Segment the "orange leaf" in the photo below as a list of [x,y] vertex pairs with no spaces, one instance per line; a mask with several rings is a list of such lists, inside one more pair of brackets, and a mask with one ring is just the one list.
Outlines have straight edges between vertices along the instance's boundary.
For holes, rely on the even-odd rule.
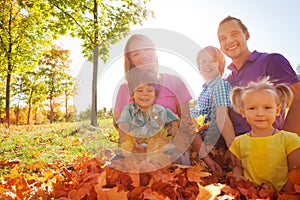
[[187,169],[187,174],[188,180],[194,182],[192,181],[197,182],[201,181],[201,178],[207,177],[211,175],[210,173],[202,171],[204,168],[204,167],[200,165],[195,165],[197,166],[193,166]]
[[79,200],[83,199],[87,194],[87,196],[89,195],[91,190],[93,186],[88,182],[86,183],[84,183],[83,186],[78,189],[75,189],[69,192],[68,194],[68,198],[72,199],[73,200]]
[[128,199],[127,197],[127,193],[129,192],[122,191],[118,191],[118,188],[116,187],[112,188],[102,189],[98,191],[96,191],[97,193],[97,199],[106,200],[126,200]]
[[20,177],[21,176],[18,171],[19,167],[15,166],[17,167],[12,168],[9,176],[11,179]]
[[300,185],[296,184],[294,186],[296,192],[300,194]]

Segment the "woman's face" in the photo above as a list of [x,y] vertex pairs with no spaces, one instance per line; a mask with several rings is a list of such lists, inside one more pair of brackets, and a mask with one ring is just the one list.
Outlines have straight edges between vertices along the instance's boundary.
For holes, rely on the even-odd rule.
[[152,44],[151,44],[148,42],[141,39],[138,39],[134,41],[129,45],[129,50],[128,57],[130,61],[134,66],[138,68],[142,68],[151,71],[156,72],[157,68],[157,56],[156,51]]

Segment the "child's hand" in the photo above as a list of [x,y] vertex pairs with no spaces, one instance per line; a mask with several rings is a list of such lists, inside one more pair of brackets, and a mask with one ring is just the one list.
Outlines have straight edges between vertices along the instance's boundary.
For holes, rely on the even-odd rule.
[[201,132],[207,129],[208,128],[208,124],[205,124],[201,126],[199,125],[197,128],[197,132]]
[[221,166],[212,159],[210,159],[212,158],[208,155],[204,157],[204,160],[208,166],[209,166],[213,173],[214,172],[222,172],[222,170]]
[[167,136],[171,136],[172,138],[175,137],[176,133],[177,135],[178,130],[178,126],[173,124],[169,124],[166,128],[167,128],[167,134],[168,132]]
[[237,181],[248,181],[248,179],[241,175],[235,175],[235,177],[234,175],[235,181],[239,182]]

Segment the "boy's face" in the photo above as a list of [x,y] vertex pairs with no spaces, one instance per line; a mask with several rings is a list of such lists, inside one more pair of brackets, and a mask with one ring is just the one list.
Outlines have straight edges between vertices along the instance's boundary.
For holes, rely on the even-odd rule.
[[152,84],[142,84],[136,88],[133,93],[133,98],[135,102],[140,108],[144,110],[151,107],[153,105],[155,98],[155,89]]
[[198,63],[198,67],[201,74],[205,80],[207,82],[211,81],[219,75],[220,75],[218,68],[220,64],[220,63],[217,59],[210,55],[206,53],[204,53],[200,55]]

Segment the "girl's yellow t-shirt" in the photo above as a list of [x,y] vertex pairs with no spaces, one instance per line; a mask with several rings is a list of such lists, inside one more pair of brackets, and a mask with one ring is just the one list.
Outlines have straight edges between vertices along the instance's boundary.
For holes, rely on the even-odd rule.
[[288,163],[287,156],[293,151],[300,147],[300,137],[295,133],[285,131],[281,131],[271,136],[263,137],[252,137],[248,134],[244,134],[236,137],[229,149],[237,158],[241,160],[244,172],[244,177],[257,184],[260,185],[264,183],[271,185],[275,189],[279,191],[283,188],[286,183],[288,179]]

